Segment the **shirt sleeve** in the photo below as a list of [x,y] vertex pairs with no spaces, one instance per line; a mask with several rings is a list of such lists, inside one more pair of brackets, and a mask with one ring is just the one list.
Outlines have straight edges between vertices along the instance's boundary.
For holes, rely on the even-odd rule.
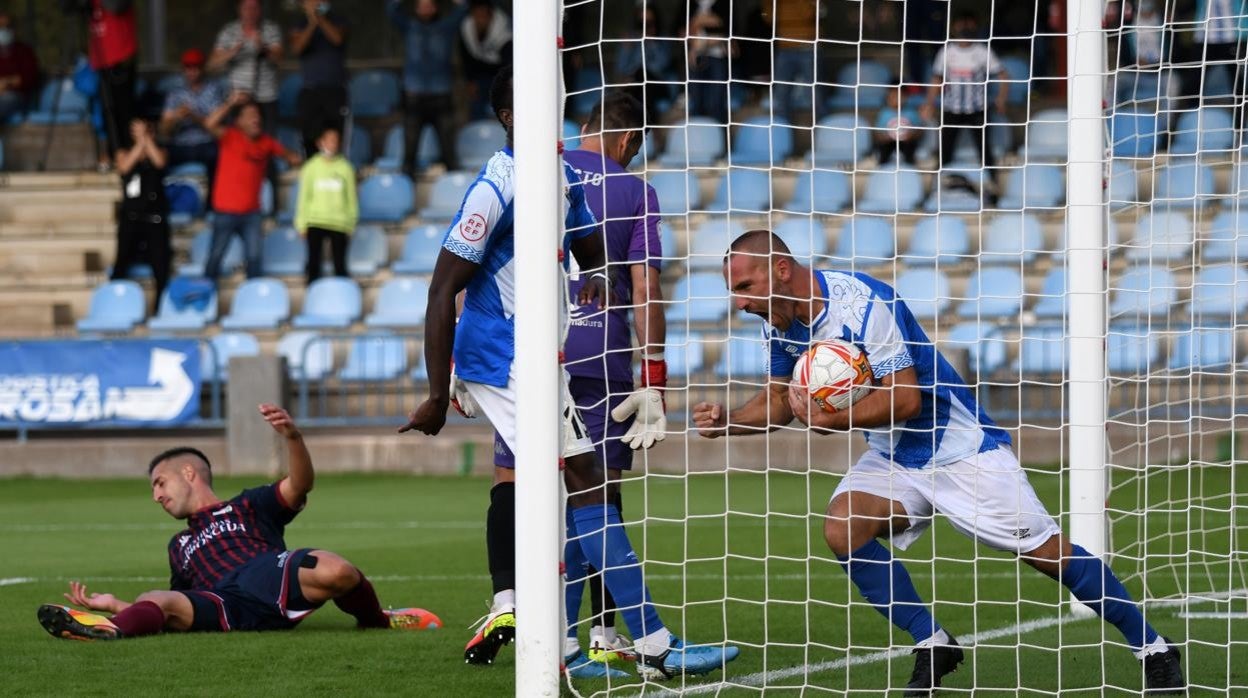
[[582,238],[587,236],[596,230],[598,222],[589,208],[583,185],[575,181],[571,173],[568,173],[568,210],[565,222],[566,236],[569,240]]
[[645,196],[642,201],[643,205],[637,210],[634,222],[628,255],[628,262],[645,262],[656,269],[661,268],[664,251],[662,247],[660,231],[660,211],[656,191],[648,183],[645,187]]
[[763,331],[763,339],[768,342],[767,361],[765,373],[770,376],[787,381],[791,378],[797,360],[795,356],[786,350],[785,345],[788,341],[780,336],[765,325]]
[[443,248],[459,257],[475,264],[481,264],[494,229],[504,209],[502,197],[496,188],[486,180],[480,178],[468,189],[458,214],[451,224],[443,241]]
[[1004,68],[995,52],[990,49],[986,49],[986,54],[987,72],[989,77],[992,77],[1004,71]]
[[300,510],[292,507],[282,499],[277,482],[271,484],[246,490],[239,495],[235,500],[243,500],[249,503],[253,508],[257,517],[283,527],[288,524],[296,517]]
[[170,570],[170,590],[175,591],[181,591],[190,590],[192,587],[190,580],[182,573],[178,559],[177,552],[177,540],[182,534],[178,534],[171,539],[168,546],[168,550]]
[[892,310],[892,304],[875,298],[869,304],[862,334],[862,343],[874,376],[877,380],[914,365],[914,361],[907,348]]

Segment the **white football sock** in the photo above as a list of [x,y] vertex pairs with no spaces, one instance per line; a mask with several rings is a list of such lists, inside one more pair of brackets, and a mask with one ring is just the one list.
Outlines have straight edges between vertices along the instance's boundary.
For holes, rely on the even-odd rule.
[[492,611],[496,612],[505,608],[514,611],[515,605],[515,593],[514,589],[507,589],[494,594]]
[[564,638],[563,656],[566,657],[572,656],[580,652],[579,638],[570,636]]
[[916,647],[923,648],[934,647],[940,645],[948,645],[951,639],[947,632],[943,629],[941,629],[925,640],[917,644]]
[[665,627],[646,635],[635,643],[635,647],[638,653],[648,656],[659,656],[669,649],[671,643],[672,635]]
[[1154,641],[1138,651],[1132,651],[1137,659],[1142,661],[1146,657],[1155,654],[1159,654],[1169,651],[1169,646],[1163,638],[1158,636]]
[[601,632],[601,637],[606,644],[611,645],[615,643],[618,639],[618,634],[615,626],[606,626],[598,628]]

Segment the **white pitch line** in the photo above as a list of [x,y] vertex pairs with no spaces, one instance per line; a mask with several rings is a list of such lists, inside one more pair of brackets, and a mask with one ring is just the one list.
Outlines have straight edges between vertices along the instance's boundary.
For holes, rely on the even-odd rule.
[[22,584],[38,581],[34,578],[26,577],[15,577],[13,578],[0,578],[0,587]]
[[1190,619],[1248,619],[1248,612],[1179,612],[1175,614],[1177,618]]

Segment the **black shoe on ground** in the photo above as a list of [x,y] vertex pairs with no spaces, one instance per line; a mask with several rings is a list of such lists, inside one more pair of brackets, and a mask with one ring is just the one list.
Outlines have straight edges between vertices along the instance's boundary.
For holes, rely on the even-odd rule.
[[1159,695],[1186,695],[1186,683],[1182,668],[1180,650],[1167,638],[1163,638],[1169,648],[1166,652],[1147,655],[1143,660],[1145,679],[1145,693],[1150,696]]
[[905,698],[925,698],[932,695],[935,689],[940,687],[943,678],[957,669],[964,659],[964,653],[953,636],[949,635],[948,644],[915,648],[912,653],[915,657],[915,666],[904,694]]

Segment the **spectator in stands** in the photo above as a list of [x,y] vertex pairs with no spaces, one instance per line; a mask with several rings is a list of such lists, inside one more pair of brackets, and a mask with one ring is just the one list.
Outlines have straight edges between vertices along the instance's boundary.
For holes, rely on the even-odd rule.
[[263,122],[270,133],[276,128],[278,87],[277,64],[283,57],[283,48],[280,28],[276,23],[262,18],[260,0],[239,0],[238,5],[239,19],[225,25],[219,33],[208,63],[209,71],[227,70],[231,89],[243,92],[261,110]]
[[160,122],[160,132],[169,142],[169,168],[190,162],[197,162],[204,165],[208,174],[210,195],[217,161],[217,145],[215,139],[204,126],[206,120],[226,99],[220,83],[204,80],[205,55],[200,49],[193,48],[185,50],[181,57],[183,83],[170,92],[166,98]]
[[13,114],[27,110],[38,85],[39,66],[35,53],[29,45],[16,39],[16,24],[13,17],[8,12],[0,11],[0,125],[4,124]]
[[290,51],[299,58],[302,84],[298,99],[298,114],[305,153],[310,154],[315,150],[320,130],[327,124],[332,124],[341,132],[348,106],[347,84],[348,80],[345,58],[349,25],[346,19],[330,9],[330,3],[323,0],[302,0],[303,15],[296,22],[289,36]]
[[442,162],[449,172],[458,169],[453,117],[455,104],[452,100],[453,58],[458,33],[467,13],[463,0],[456,0],[455,10],[449,13],[440,8],[436,0],[415,0],[415,15],[404,12],[402,0],[389,0],[387,10],[392,23],[403,34],[405,50],[404,71],[404,96],[405,172],[414,177],[417,173],[419,139],[425,126],[431,126],[437,135]]
[[122,183],[122,197],[118,206],[118,224],[116,257],[110,279],[115,280],[126,279],[131,267],[141,259],[146,259],[153,271],[157,303],[169,281],[172,253],[170,241],[169,206],[163,183],[164,170],[167,164],[167,153],[157,144],[154,126],[141,118],[134,118],[129,125],[130,147],[121,149],[117,153],[115,166]]
[[[218,141],[219,146],[216,184],[212,198],[214,216],[209,255],[205,265],[205,276],[213,280],[218,276],[222,260],[232,236],[238,234],[244,242],[247,277],[252,278],[262,275],[262,247],[261,188],[271,158],[282,158],[295,167],[303,162],[300,157],[285,150],[278,141],[264,132],[263,110],[245,92],[235,91],[226,102],[209,116],[204,126]],[[237,113],[233,125],[224,126],[225,117],[237,107]]]
[[617,82],[629,84],[628,92],[645,105],[649,119],[657,121],[660,114],[659,104],[672,99],[675,82],[680,80],[674,61],[682,49],[675,41],[663,38],[660,32],[660,24],[656,9],[651,3],[647,2],[638,7],[638,19],[632,39],[621,43],[616,58]]
[[690,85],[687,90],[690,114],[707,117],[719,123],[727,123],[728,113],[728,61],[731,48],[729,37],[729,23],[731,4],[728,0],[690,0],[689,7],[690,22],[687,31],[689,51],[688,60]]
[[904,82],[916,85],[926,84],[930,73],[935,46],[946,38],[944,34],[943,8],[949,4],[938,0],[905,0],[902,18],[903,26],[903,60],[907,78]]
[[[993,168],[995,164],[991,150],[985,143],[987,118],[987,82],[990,77],[1006,81],[1007,76],[999,59],[985,41],[979,40],[977,16],[970,12],[963,12],[956,17],[951,27],[951,41],[938,51],[934,62],[927,99],[922,108],[922,115],[925,120],[935,123],[935,106],[937,97],[941,97],[942,114],[939,158],[942,168],[952,161],[958,135],[966,131],[980,154],[981,166]],[[1001,89],[997,92],[995,107],[999,113],[1005,113],[1007,90]],[[995,179],[995,171],[990,169],[987,174]]]
[[133,0],[77,0],[72,7],[89,14],[88,27],[88,54],[90,66],[98,75],[98,92],[102,107],[108,155],[113,158],[118,150],[131,147],[129,125],[135,112],[136,61],[138,45],[136,22]]
[[468,0],[469,12],[460,25],[465,73],[468,80],[468,91],[471,98],[470,119],[491,119],[492,115],[489,99],[490,87],[500,68],[511,63],[512,30],[509,15],[494,6],[494,0]]
[[298,198],[294,223],[296,230],[307,237],[308,249],[306,274],[309,285],[321,276],[323,247],[326,240],[330,243],[335,276],[348,277],[346,262],[349,237],[358,221],[358,206],[355,171],[349,160],[341,156],[341,135],[336,126],[327,125],[316,142],[317,152],[304,165],[300,173]]
[[909,109],[902,107],[902,89],[900,85],[895,85],[886,90],[886,106],[878,112],[873,135],[880,166],[887,164],[896,156],[899,161],[911,165],[915,165],[915,155],[922,133],[914,127],[919,123],[919,116]]
[[811,119],[811,86],[814,82],[815,64],[815,47],[819,22],[817,4],[804,0],[776,0],[774,4],[769,2],[763,5],[764,18],[771,20],[774,33],[773,98],[773,108],[775,112],[787,118],[790,123],[809,123]]
[[1194,29],[1190,35],[1192,42],[1188,48],[1187,68],[1182,71],[1182,91],[1189,99],[1179,106],[1180,111],[1194,109],[1200,104],[1201,95],[1207,93],[1216,73],[1220,72],[1228,77],[1234,99],[1232,103],[1235,114],[1233,122],[1237,131],[1243,128],[1245,85],[1248,80],[1248,72],[1245,68],[1246,52],[1248,45],[1248,0],[1196,0],[1194,14]]

